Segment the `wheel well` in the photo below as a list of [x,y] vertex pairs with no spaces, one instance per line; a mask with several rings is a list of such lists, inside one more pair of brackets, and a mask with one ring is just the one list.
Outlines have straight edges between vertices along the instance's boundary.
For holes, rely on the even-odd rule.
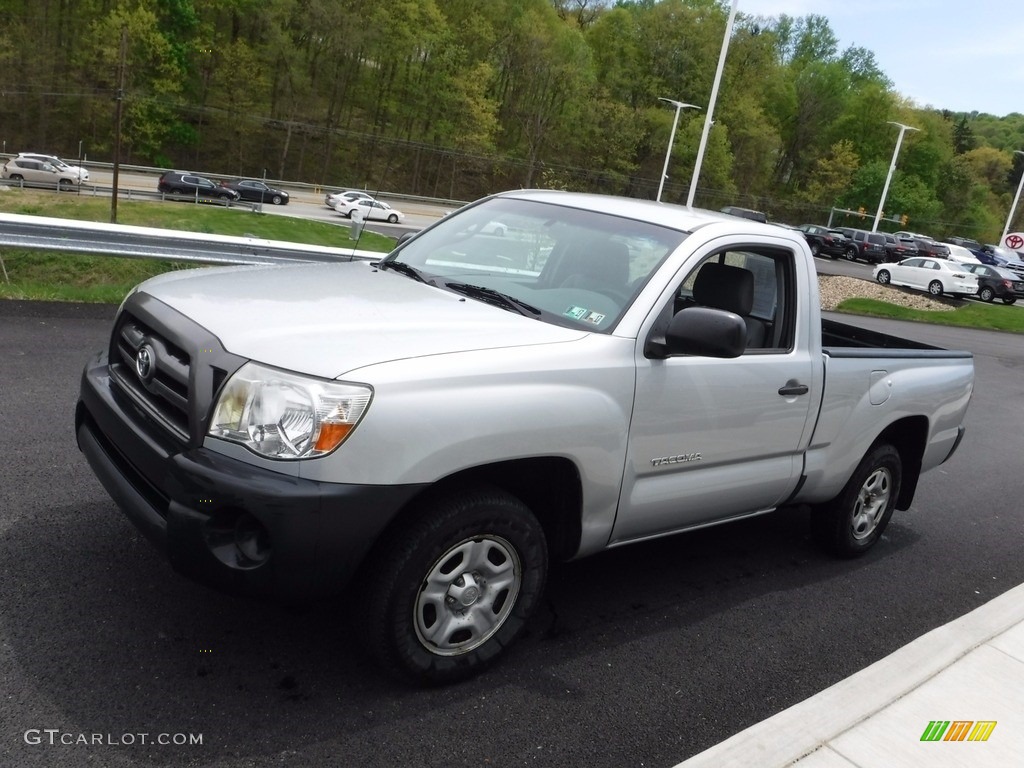
[[581,537],[582,488],[579,472],[571,460],[557,457],[540,457],[507,461],[467,469],[442,479],[412,500],[391,522],[380,538],[385,541],[392,529],[405,526],[410,518],[420,513],[433,499],[467,487],[484,485],[499,488],[519,498],[537,518],[545,533],[551,558],[562,560],[572,557],[578,549]]
[[902,465],[902,481],[896,508],[902,510],[908,509],[912,503],[921,471],[921,464],[928,434],[928,419],[922,415],[901,419],[888,426],[876,440],[874,444],[889,443],[899,452]]

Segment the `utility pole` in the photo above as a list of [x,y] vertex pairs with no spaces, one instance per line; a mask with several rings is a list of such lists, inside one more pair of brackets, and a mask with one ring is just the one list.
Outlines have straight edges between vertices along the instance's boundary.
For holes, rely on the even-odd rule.
[[119,166],[121,150],[121,140],[123,109],[126,53],[127,45],[127,29],[122,26],[120,41],[120,46],[118,70],[118,86],[115,99],[116,103],[115,118],[115,140],[114,149],[110,223],[117,223],[117,207],[119,192]]

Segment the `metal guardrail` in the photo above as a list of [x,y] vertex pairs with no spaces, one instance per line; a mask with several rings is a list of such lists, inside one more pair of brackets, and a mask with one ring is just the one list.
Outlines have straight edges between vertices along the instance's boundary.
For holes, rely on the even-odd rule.
[[279,264],[283,262],[329,262],[379,259],[385,255],[380,252],[303,244],[249,237],[237,237],[104,223],[75,221],[55,218],[0,213],[0,247],[4,247],[136,258],[144,258],[226,265]]

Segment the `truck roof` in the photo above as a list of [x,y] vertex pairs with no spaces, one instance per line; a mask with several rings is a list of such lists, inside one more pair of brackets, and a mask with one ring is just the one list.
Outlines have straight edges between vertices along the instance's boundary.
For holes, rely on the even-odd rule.
[[[690,233],[709,224],[727,222],[735,225],[740,221],[737,217],[716,211],[662,202],[619,196],[549,190],[524,189],[499,193],[494,197],[510,197],[518,199],[532,200],[619,215],[649,222]],[[744,218],[742,222],[745,230],[777,234],[780,227],[772,224],[764,224]]]

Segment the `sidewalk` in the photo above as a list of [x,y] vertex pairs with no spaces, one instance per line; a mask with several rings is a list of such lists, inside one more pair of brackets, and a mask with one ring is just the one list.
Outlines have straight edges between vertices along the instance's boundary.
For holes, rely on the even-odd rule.
[[[678,768],[855,768],[943,768],[950,765],[968,768],[1005,768],[1024,763],[1024,584],[950,623],[928,633],[880,661],[812,697],[679,764]],[[935,740],[921,740],[927,730]]]

